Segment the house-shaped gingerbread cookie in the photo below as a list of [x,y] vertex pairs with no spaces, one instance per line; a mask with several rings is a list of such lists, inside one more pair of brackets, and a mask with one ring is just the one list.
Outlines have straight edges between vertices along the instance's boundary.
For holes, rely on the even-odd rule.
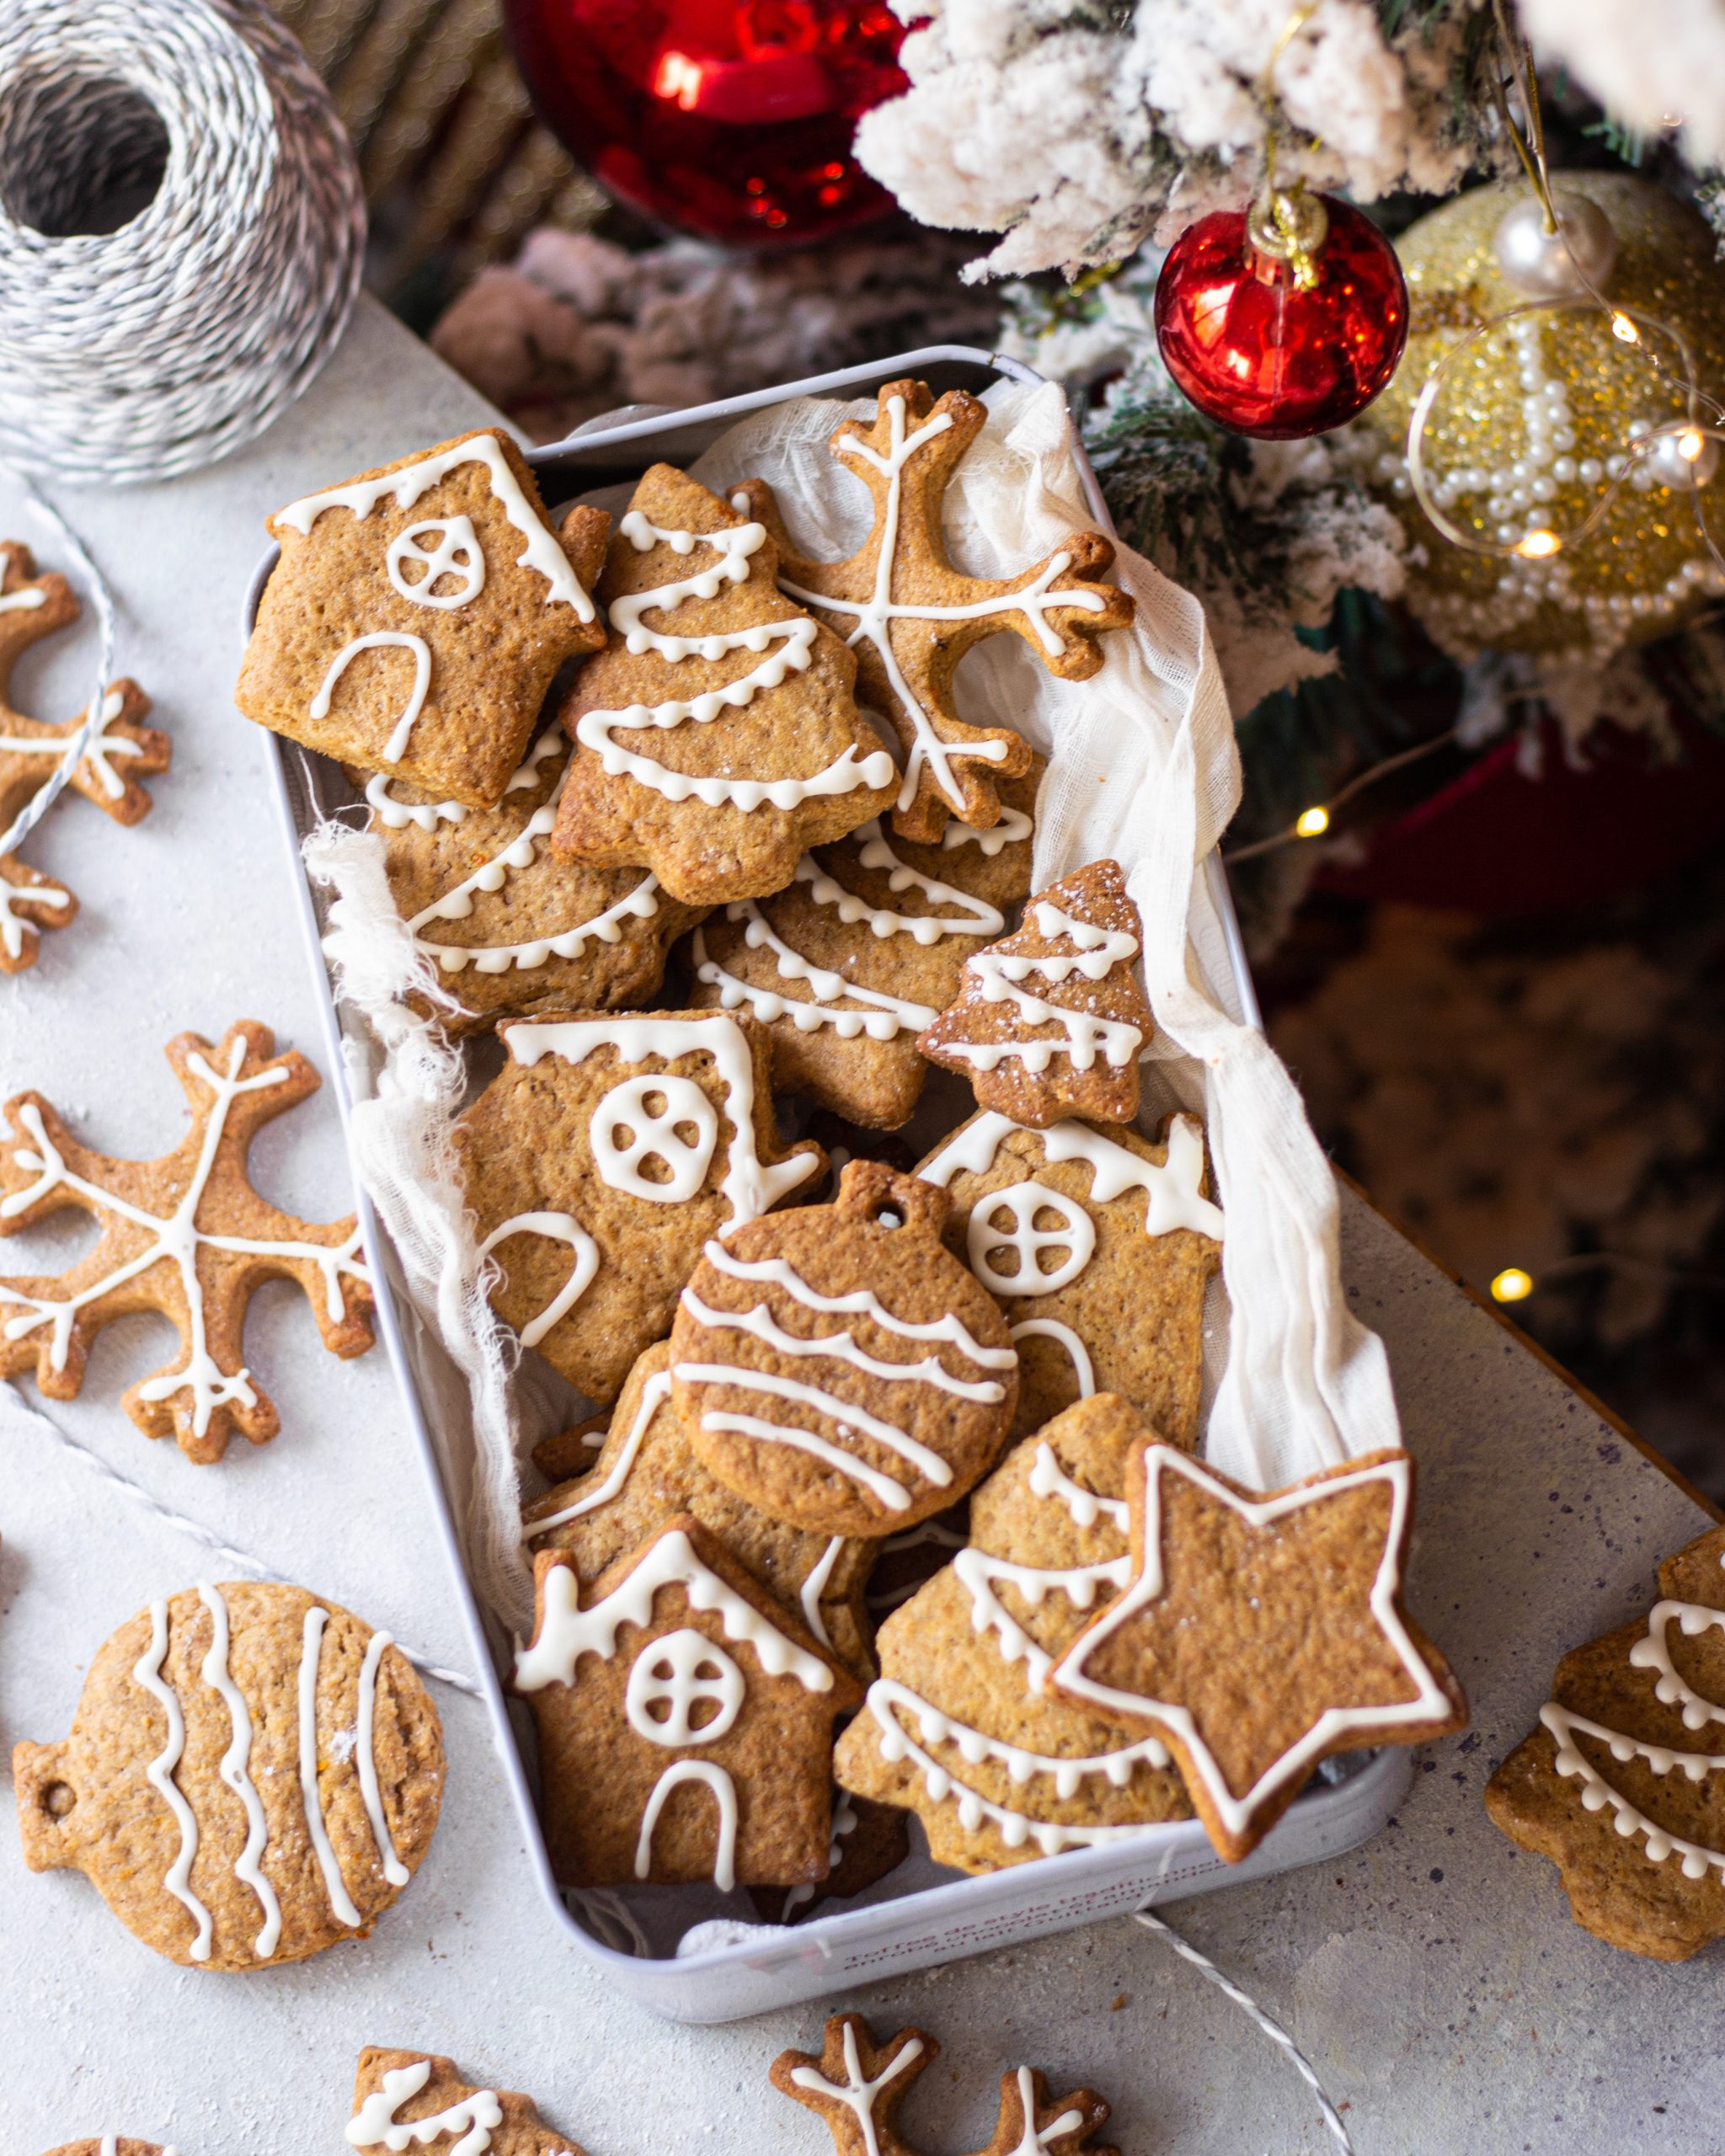
[[579,506],[553,531],[521,452],[499,428],[477,431],[294,501],[269,520],[282,554],[263,592],[235,696],[242,712],[275,731],[350,764],[391,773],[435,797],[479,809],[494,805],[521,766],[550,682],[564,659],[601,644],[605,631],[590,590],[601,566],[608,517]]
[[831,1747],[834,1722],[862,1704],[862,1687],[692,1516],[678,1516],[603,1575],[584,1601],[576,1573],[562,1552],[543,1552],[536,1561],[536,1624],[531,1644],[518,1654],[514,1684],[532,1705],[539,1735],[547,1841],[556,1876],[573,1886],[708,1881],[721,1888],[819,1882],[828,1872],[832,1837]]

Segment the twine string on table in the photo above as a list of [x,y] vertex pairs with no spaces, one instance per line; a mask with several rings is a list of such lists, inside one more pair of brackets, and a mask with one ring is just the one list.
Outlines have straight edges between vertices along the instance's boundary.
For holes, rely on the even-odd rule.
[[[271,1583],[292,1586],[298,1584],[247,1552],[229,1545],[205,1525],[174,1510],[109,1465],[101,1456],[74,1438],[45,1415],[28,1406],[10,1385],[0,1385],[0,1397],[19,1418],[52,1440],[85,1468],[168,1526],[252,1577]],[[398,1638],[393,1643],[424,1677],[473,1696],[483,1697],[481,1688],[471,1677],[439,1664]]]
[[0,13],[0,451],[27,467],[84,483],[126,483],[173,476],[218,459],[254,435],[310,383],[339,337],[359,286],[366,217],[354,154],[323,88],[298,46],[255,0],[8,0]]
[[1328,2132],[1342,2156],[1354,2156],[1354,2146],[1347,2129],[1313,2069],[1289,2033],[1245,1991],[1224,1974],[1215,1963],[1146,1907],[1131,1912],[1134,1922],[1166,1939],[1172,1949],[1237,2005],[1269,2040],[1282,2050],[1316,2098]]

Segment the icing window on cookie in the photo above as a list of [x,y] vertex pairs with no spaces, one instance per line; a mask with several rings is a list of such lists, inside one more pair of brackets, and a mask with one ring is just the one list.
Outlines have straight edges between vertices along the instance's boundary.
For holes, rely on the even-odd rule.
[[1059,657],[1066,643],[1047,618],[1049,609],[1067,606],[1100,613],[1108,603],[1096,593],[1074,590],[1054,594],[1049,588],[1072,560],[1064,551],[1053,555],[1031,584],[1017,591],[952,606],[895,603],[893,597],[901,520],[904,470],[916,451],[953,424],[948,414],[937,414],[907,433],[905,399],[898,394],[886,399],[890,444],[884,456],[852,434],[836,438],[840,452],[865,460],[888,480],[887,497],[880,515],[875,585],[868,600],[857,601],[809,591],[782,578],[781,588],[804,604],[856,618],[857,626],[846,640],[852,646],[864,639],[874,648],[904,717],[911,743],[897,806],[902,811],[910,808],[926,767],[951,807],[962,810],[964,798],[952,774],[952,762],[961,756],[998,762],[1008,755],[1008,744],[996,739],[960,747],[942,740],[904,675],[889,640],[894,620],[960,621],[1020,611],[1033,623],[1044,651]]
[[428,2060],[385,2072],[381,2089],[370,2094],[346,2128],[346,2139],[354,2148],[384,2148],[396,2153],[459,2134],[462,2137],[442,2156],[483,2156],[491,2145],[492,2131],[503,2124],[503,2111],[497,2095],[490,2090],[477,2090],[455,2105],[430,2116],[403,2121],[397,2117],[402,2105],[425,2089],[432,2072]]
[[1053,1318],[1032,1318],[1013,1324],[1009,1330],[1015,1342],[1028,1336],[1051,1338],[1064,1348],[1071,1362],[1077,1389],[1076,1397],[1080,1400],[1092,1397],[1097,1390],[1092,1361],[1083,1341],[1071,1327]]
[[[487,579],[483,551],[470,519],[465,515],[425,520],[406,528],[390,542],[386,553],[387,573],[393,585],[402,596],[417,605],[444,611],[463,607],[481,593]],[[446,581],[453,590],[439,590]]]
[[[1046,1186],[1032,1181],[985,1194],[974,1206],[967,1227],[967,1249],[971,1268],[991,1293],[1008,1297],[1038,1296],[1057,1291],[1077,1278],[1094,1255],[1096,1227],[1083,1207]],[[1043,1266],[1043,1252],[1059,1250],[1066,1254],[1049,1268]],[[998,1261],[1010,1252],[1013,1268],[1007,1272]]]
[[612,1502],[627,1483],[653,1416],[670,1396],[672,1383],[668,1370],[649,1375],[644,1385],[636,1413],[617,1460],[595,1489],[587,1492],[583,1480],[583,1493],[570,1504],[549,1515],[530,1521],[524,1527],[522,1540],[526,1542]]
[[574,1252],[569,1274],[563,1288],[542,1310],[518,1330],[524,1346],[533,1347],[578,1303],[598,1271],[601,1256],[596,1242],[574,1216],[563,1212],[537,1211],[511,1216],[490,1230],[478,1246],[482,1260],[512,1235],[530,1233],[566,1242]]
[[739,1819],[735,1784],[727,1770],[713,1762],[686,1759],[670,1764],[657,1781],[644,1808],[638,1835],[634,1866],[637,1879],[648,1880],[652,1868],[652,1838],[667,1797],[676,1787],[689,1782],[702,1783],[711,1790],[717,1805],[717,1843],[713,1876],[714,1885],[723,1892],[731,1892],[735,1884],[735,1847]]
[[719,1192],[729,1208],[729,1225],[756,1218],[819,1171],[819,1155],[806,1152],[772,1165],[761,1162],[756,1150],[754,1063],[748,1040],[735,1022],[724,1013],[697,1020],[619,1017],[593,1021],[526,1021],[510,1025],[505,1037],[510,1056],[519,1066],[531,1067],[548,1054],[577,1065],[601,1048],[610,1047],[624,1063],[648,1059],[668,1061],[689,1053],[710,1054],[725,1094],[725,1114],[731,1128]]
[[[599,1173],[607,1185],[632,1197],[660,1204],[685,1203],[700,1190],[711,1164],[718,1139],[718,1118],[708,1097],[693,1081],[675,1075],[629,1078],[608,1093],[594,1113],[590,1126],[590,1142]],[[663,1172],[649,1176],[647,1169],[655,1162]]]
[[671,730],[688,723],[707,725],[730,709],[745,708],[761,690],[777,687],[790,671],[804,671],[811,662],[819,625],[807,615],[692,638],[649,629],[643,618],[649,611],[668,616],[690,598],[711,599],[726,581],[735,585],[747,580],[749,558],[766,541],[766,528],[756,521],[703,535],[661,529],[633,510],[622,520],[619,531],[641,552],[660,542],[683,556],[699,546],[718,553],[718,562],[692,575],[620,598],[610,608],[610,622],[632,654],[654,653],[673,664],[696,657],[712,663],[739,651],[766,655],[737,680],[689,698],[584,712],[575,729],[579,742],[600,755],[607,775],[627,774],[674,803],[696,798],[709,807],[729,803],[746,813],[766,803],[786,811],[809,799],[886,786],[895,774],[892,759],[883,748],[859,759],[853,742],[829,766],[807,777],[762,781],[721,776],[697,776],[679,772],[649,757],[623,748],[611,738],[617,728]]
[[[1204,1160],[1202,1129],[1195,1118],[1180,1113],[1169,1123],[1165,1163],[1151,1162],[1081,1121],[1066,1121],[1031,1133],[1050,1162],[1080,1162],[1092,1170],[1093,1199],[1104,1203],[1136,1186],[1148,1193],[1145,1232],[1151,1237],[1183,1228],[1220,1241],[1223,1235],[1223,1214],[1202,1193]],[[1022,1127],[991,1110],[980,1114],[918,1171],[921,1178],[945,1188],[960,1171],[983,1175],[992,1166],[1004,1139]]]
[[700,1631],[686,1627],[648,1643],[633,1663],[626,1688],[625,1711],[631,1727],[650,1742],[671,1749],[717,1742],[729,1732],[743,1706],[746,1689],[742,1672],[729,1657]]
[[49,1138],[38,1107],[26,1101],[16,1113],[27,1141],[13,1145],[13,1161],[38,1180],[0,1200],[0,1219],[20,1214],[55,1188],[64,1187],[147,1233],[147,1245],[63,1299],[29,1293],[16,1285],[0,1285],[0,1303],[21,1305],[21,1313],[0,1325],[0,1337],[14,1342],[45,1326],[51,1328],[50,1367],[66,1370],[78,1310],[162,1262],[177,1265],[185,1306],[188,1347],[183,1368],[144,1381],[136,1390],[143,1401],[161,1401],[184,1390],[192,1394],[194,1432],[203,1435],[217,1406],[255,1406],[258,1396],[245,1367],[226,1374],[210,1348],[200,1251],[311,1260],[323,1278],[327,1315],[339,1322],[347,1309],[343,1278],[367,1282],[358,1229],[339,1246],[251,1238],[203,1230],[197,1221],[233,1102],[243,1095],[286,1082],[291,1073],[280,1066],[242,1076],[250,1045],[243,1035],[234,1040],[226,1074],[218,1074],[201,1054],[190,1054],[185,1067],[213,1096],[198,1158],[184,1193],[170,1214],[154,1214],[112,1190],[101,1188],[73,1171]]
[[[890,1040],[905,1029],[920,1033],[938,1015],[932,1008],[863,987],[837,973],[815,966],[782,942],[753,900],[732,903],[727,910],[729,921],[746,922],[745,940],[748,947],[771,951],[779,978],[807,983],[812,1001],[783,996],[729,973],[710,958],[703,933],[697,926],[692,946],[699,981],[719,988],[722,1006],[732,1010],[746,1002],[754,1016],[766,1022],[788,1017],[799,1032],[810,1033],[826,1024],[842,1039],[854,1039],[861,1033],[875,1041]],[[868,1008],[833,1008],[841,996]]]
[[831,2083],[813,2065],[794,2068],[791,2078],[797,2086],[820,2092],[844,2104],[855,2117],[864,2156],[881,2156],[873,2111],[874,2103],[882,2090],[922,2056],[926,2046],[916,2036],[903,2046],[877,2078],[867,2079],[862,2073],[854,2027],[847,2018],[843,2029],[843,2054],[847,2082],[842,2087]]
[[295,501],[272,520],[302,534],[309,534],[317,518],[329,508],[345,508],[362,521],[387,497],[400,509],[409,509],[435,485],[465,462],[478,462],[486,466],[492,494],[526,542],[516,564],[533,569],[547,585],[546,604],[559,601],[569,605],[583,623],[595,619],[595,604],[581,585],[559,540],[531,503],[496,437],[479,433],[436,454],[418,459],[397,472],[319,492]]
[[432,675],[432,652],[425,638],[411,632],[380,630],[355,638],[337,653],[308,708],[310,717],[318,720],[328,717],[334,689],[353,660],[362,653],[374,649],[403,648],[413,655],[414,670],[413,686],[379,757],[386,764],[398,763],[405,753],[413,730],[425,702]]

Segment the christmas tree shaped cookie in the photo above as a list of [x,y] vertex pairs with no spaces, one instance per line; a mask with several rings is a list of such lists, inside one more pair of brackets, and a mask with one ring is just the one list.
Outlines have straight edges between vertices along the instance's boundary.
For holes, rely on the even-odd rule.
[[836,1773],[852,1792],[915,1810],[922,1819],[935,1860],[978,1871],[1119,1838],[1149,1823],[1190,1816],[1191,1808],[1162,1740],[1049,1689],[1049,1668],[1097,1610],[1121,1590],[1130,1570],[1124,1493],[1128,1454],[1148,1428],[1126,1402],[1105,1394],[1076,1406],[1015,1448],[971,1498],[971,1543],[882,1625],[877,1644],[882,1673],[837,1748]]
[[277,1412],[242,1360],[244,1315],[253,1292],[268,1278],[291,1279],[305,1292],[326,1348],[346,1358],[371,1347],[372,1299],[355,1218],[316,1225],[283,1213],[251,1187],[246,1159],[254,1133],[318,1089],[317,1070],[296,1051],[275,1057],[269,1028],[242,1021],[215,1048],[194,1033],[176,1037],[166,1052],[186,1094],[193,1124],[175,1150],[148,1163],[115,1159],[79,1145],[45,1098],[26,1092],[5,1104],[10,1138],[0,1137],[0,1236],[22,1231],[68,1208],[87,1212],[102,1230],[95,1246],[59,1277],[0,1278],[0,1377],[30,1369],[46,1397],[67,1400],[78,1395],[91,1340],[109,1321],[147,1309],[161,1312],[181,1335],[180,1356],[124,1396],[126,1411],[148,1437],[174,1435],[184,1454],[200,1464],[220,1460],[234,1431],[259,1445],[280,1428]]
[[1167,1444],[1151,1440],[1135,1445],[1125,1475],[1132,1554],[1118,1596],[1056,1660],[1050,1682],[1076,1705],[1121,1719],[1167,1743],[1216,1850],[1230,1863],[1247,1855],[1297,1796],[1315,1764],[1334,1752],[1390,1743],[1417,1743],[1466,1727],[1466,1704],[1446,1664],[1402,1609],[1403,1569],[1413,1509],[1413,1460],[1400,1449],[1371,1453],[1271,1493],[1255,1492]]
[[846,419],[831,436],[831,454],[868,486],[876,510],[870,535],[848,560],[830,564],[806,559],[793,547],[765,483],[750,482],[737,494],[779,542],[781,587],[833,626],[857,654],[859,695],[898,729],[905,761],[894,810],[894,827],[905,837],[937,842],[949,816],[985,829],[1000,819],[999,782],[1028,771],[1030,744],[1010,728],[969,725],[958,717],[952,691],[959,659],[979,640],[1006,630],[1019,634],[1052,674],[1074,680],[1093,675],[1103,663],[1098,635],[1130,624],[1134,603],[1127,594],[1094,580],[1114,560],[1112,544],[1096,532],[1074,532],[1041,563],[1006,579],[968,577],[948,561],[943,527],[943,494],[955,468],[987,420],[985,406],[957,389],[934,400],[926,385],[907,379],[882,388],[874,420]]
[[370,829],[382,839],[392,896],[416,945],[457,1007],[430,1006],[451,1033],[479,1031],[502,1017],[549,1009],[626,1007],[649,1003],[660,986],[668,948],[702,914],[672,899],[648,870],[597,868],[554,859],[548,846],[571,752],[559,728],[542,732],[494,809],[473,809],[451,799],[439,802],[379,772],[364,782]]
[[1062,878],[1031,900],[1021,930],[966,959],[960,995],[921,1033],[921,1050],[927,1059],[968,1075],[980,1106],[1040,1129],[1073,1115],[1123,1123],[1135,1120],[1140,1101],[1139,1062],[1154,1023],[1133,969],[1140,949],[1140,923],[1117,862],[1103,860]]
[[748,1010],[770,1028],[777,1088],[806,1094],[836,1113],[871,1129],[896,1129],[911,1115],[927,1075],[917,1038],[957,993],[966,955],[1006,930],[1007,913],[1028,894],[1033,808],[1044,762],[1039,757],[1024,777],[1001,781],[1002,820],[986,831],[949,822],[944,846],[923,846],[889,835],[879,820],[799,861],[793,882],[779,894],[734,904],[697,929],[691,947],[698,1001]]
[[837,637],[778,590],[777,548],[763,522],[739,515],[686,475],[661,463],[645,472],[612,541],[600,591],[610,625],[606,649],[583,667],[561,717],[577,748],[552,841],[559,857],[598,867],[650,868],[674,897],[697,906],[781,889],[805,851],[857,828],[889,806],[897,778],[890,755],[858,713],[852,694],[856,664]]
[[1536,1728],[1495,1771],[1485,1791],[1488,1816],[1514,1842],[1555,1862],[1575,1920],[1610,1944],[1661,1961],[1682,1961],[1725,1935],[1725,1529],[1712,1529],[1659,1566],[1660,1598],[1646,1616],[1565,1655]]
[[[10,707],[10,680],[16,660],[30,645],[78,619],[79,605],[65,578],[55,574],[37,576],[29,550],[16,542],[0,542],[0,831],[4,831],[57,772],[85,716],[53,723],[29,718]],[[134,680],[121,678],[106,691],[100,718],[67,783],[122,825],[135,825],[150,811],[152,799],[139,780],[168,770],[171,748],[166,735],[140,723],[150,713],[150,701]],[[19,973],[36,963],[42,929],[67,926],[77,911],[77,900],[68,889],[8,853],[0,855],[0,973]]]
[[429,2156],[584,2156],[578,2143],[545,2126],[531,2099],[521,2094],[467,2084],[453,2061],[446,2057],[369,2047],[360,2054],[355,2079],[353,2116],[345,2132],[347,2151],[425,2149]]

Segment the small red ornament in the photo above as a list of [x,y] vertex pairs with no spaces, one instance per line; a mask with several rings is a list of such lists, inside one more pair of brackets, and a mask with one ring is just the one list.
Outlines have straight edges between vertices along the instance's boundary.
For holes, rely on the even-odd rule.
[[883,0],[507,0],[507,22],[524,77],[547,124],[609,193],[661,222],[713,241],[759,244],[809,243],[874,221],[894,210],[893,199],[863,172],[850,152],[856,122],[868,109],[909,87],[896,59],[905,29]]
[[1268,440],[1302,438],[1335,428],[1365,409],[1389,382],[1402,353],[1407,332],[1407,293],[1392,246],[1361,212],[1332,197],[1295,195],[1277,198],[1281,227],[1268,203],[1252,211],[1215,211],[1188,227],[1169,252],[1156,286],[1155,314],[1160,350],[1173,381],[1200,412],[1233,432]]

